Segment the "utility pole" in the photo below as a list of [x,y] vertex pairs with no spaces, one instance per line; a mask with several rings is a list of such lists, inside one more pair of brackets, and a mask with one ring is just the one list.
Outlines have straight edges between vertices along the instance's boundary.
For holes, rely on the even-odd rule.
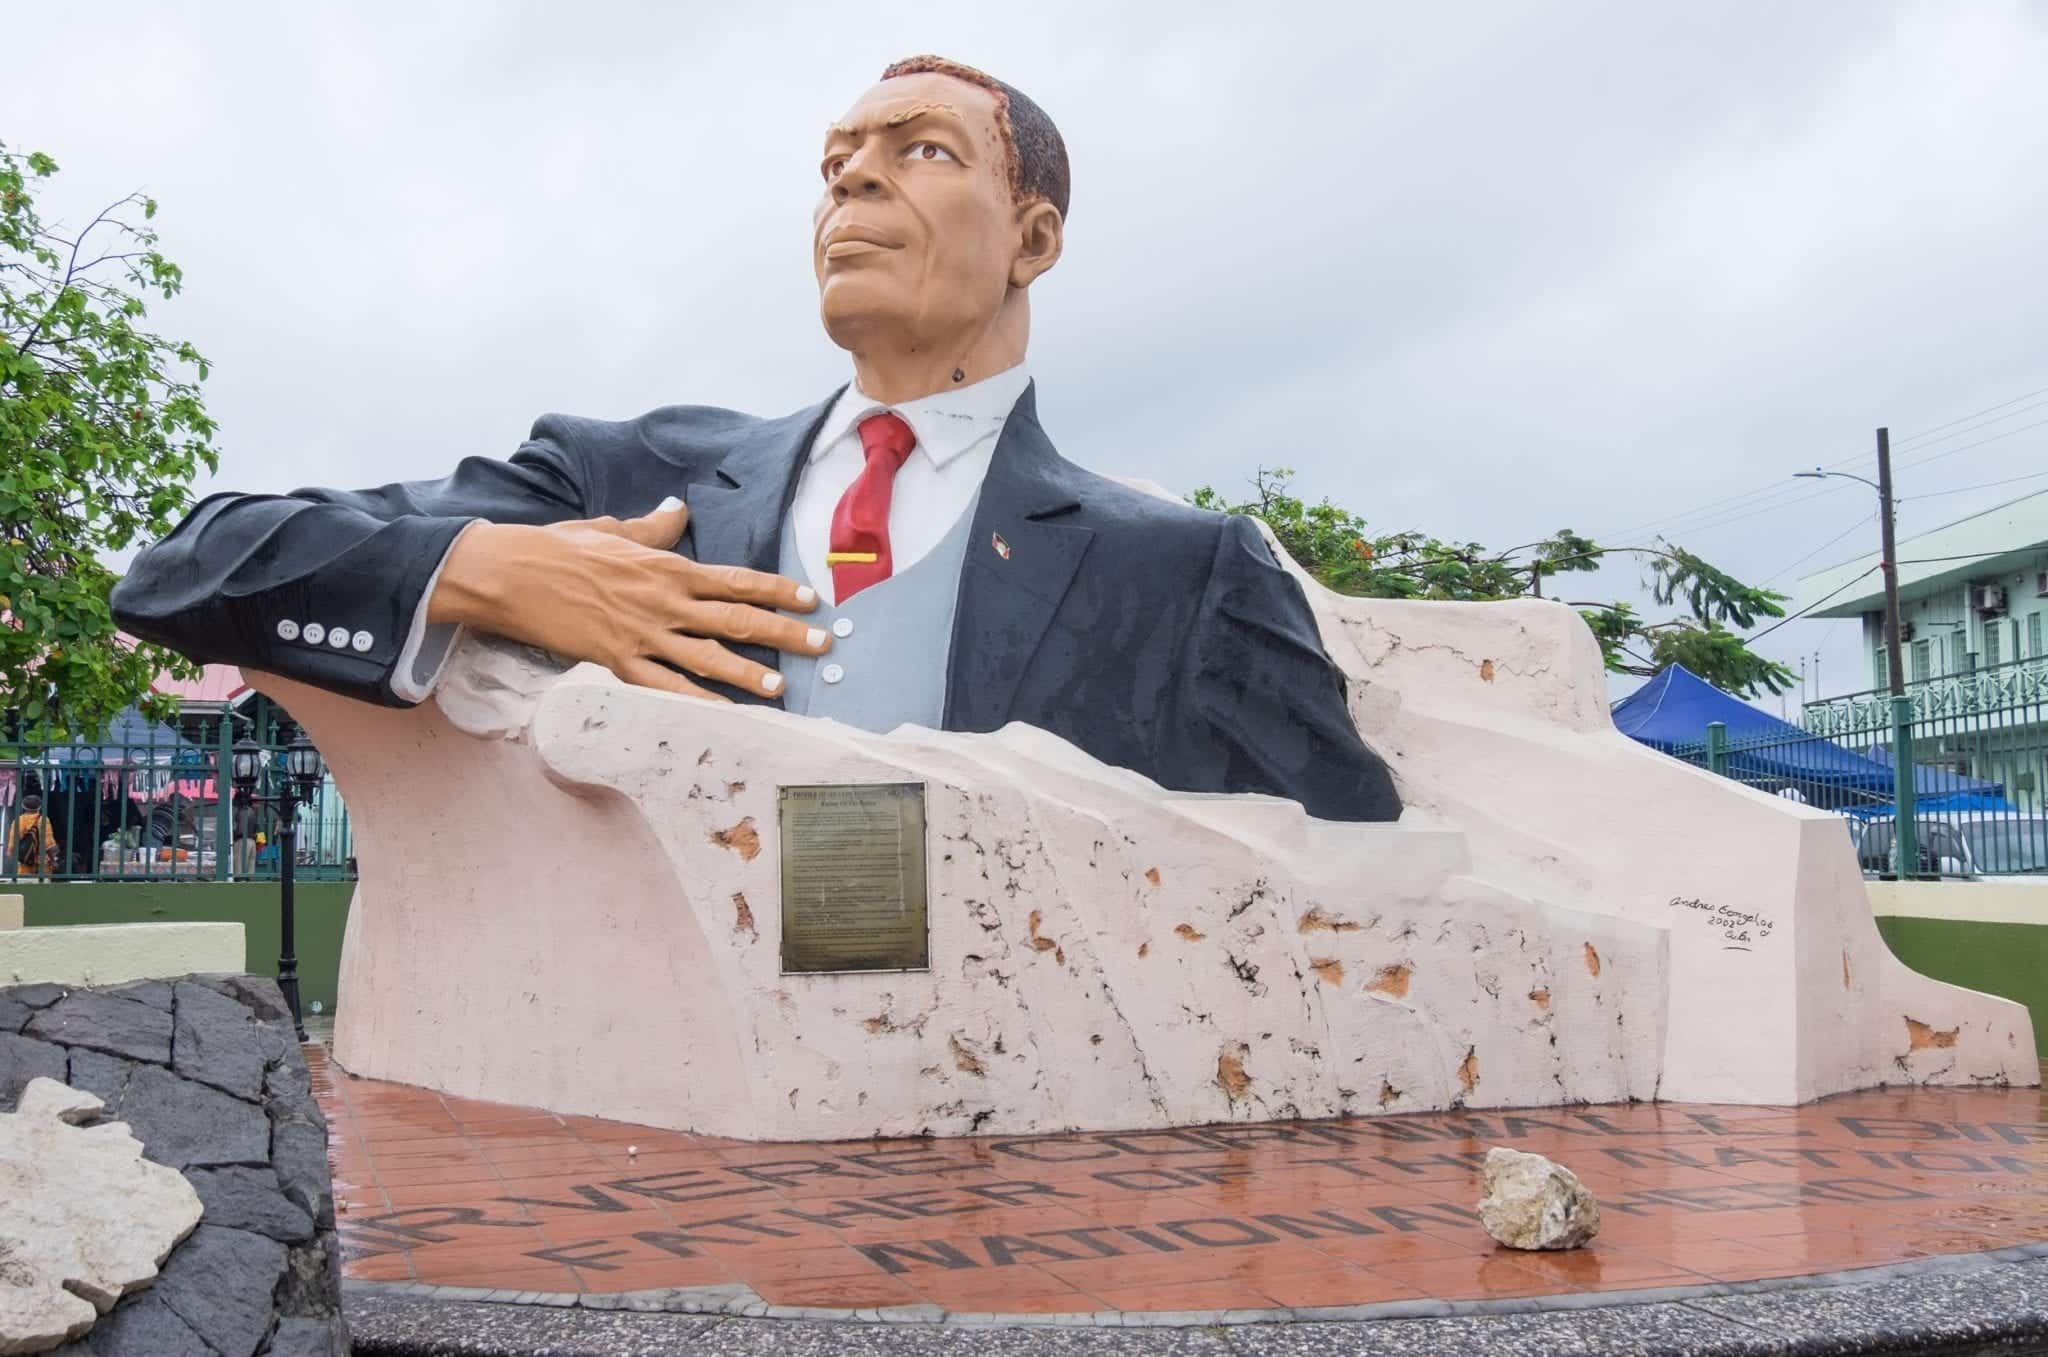
[[1901,698],[1905,692],[1901,651],[1899,594],[1896,555],[1894,502],[1888,428],[1876,430],[1881,527],[1882,557],[1881,565],[1885,595],[1884,631],[1890,695]]
[[1877,429],[1877,447],[1885,603],[1885,631],[1891,700],[1897,875],[1904,880],[1923,875],[1917,819],[1916,764],[1913,749],[1912,701],[1906,696],[1901,651],[1900,618],[1891,463],[1888,428]]

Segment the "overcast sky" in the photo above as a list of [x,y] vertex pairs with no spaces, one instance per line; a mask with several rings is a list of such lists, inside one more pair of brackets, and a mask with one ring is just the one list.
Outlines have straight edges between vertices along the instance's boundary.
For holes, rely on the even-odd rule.
[[[623,418],[671,401],[781,413],[822,399],[848,370],[817,324],[808,235],[822,131],[891,58],[931,50],[982,66],[1030,93],[1062,126],[1074,166],[1065,260],[1034,288],[1033,364],[1045,423],[1065,455],[1101,470],[1236,489],[1261,465],[1295,467],[1298,489],[1357,508],[1375,525],[1510,546],[1564,526],[1641,542],[1655,526],[1741,575],[1777,583],[1875,547],[1874,496],[1854,482],[1789,482],[1795,468],[1868,457],[1877,424],[1899,439],[1987,410],[1900,451],[1906,533],[2048,484],[2041,481],[1912,499],[2047,469],[2048,364],[2048,10],[2038,3],[1283,5],[931,4],[169,4],[36,8],[7,23],[14,55],[0,90],[0,141],[53,154],[65,169],[46,205],[69,220],[134,187],[157,196],[165,251],[187,268],[187,295],[151,315],[216,363],[206,400],[221,424],[219,487],[268,490],[436,475],[466,453],[507,454],[544,410]],[[1788,662],[1819,652],[1828,691],[1869,686],[1854,622],[1788,625],[1763,644]],[[1611,567],[1575,595],[1631,593],[1636,570]]]

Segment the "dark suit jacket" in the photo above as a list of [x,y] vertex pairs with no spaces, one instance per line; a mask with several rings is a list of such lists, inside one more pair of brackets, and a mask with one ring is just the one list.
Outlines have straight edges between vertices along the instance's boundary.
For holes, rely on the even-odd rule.
[[[1159,500],[1062,460],[1038,422],[1029,388],[1005,425],[982,490],[960,583],[948,674],[945,729],[989,732],[1014,719],[1050,730],[1096,757],[1184,791],[1268,792],[1296,800],[1321,819],[1393,820],[1401,808],[1389,773],[1359,737],[1345,709],[1342,677],[1326,657],[1302,590],[1275,562],[1253,522]],[[196,658],[262,668],[374,703],[397,703],[388,683],[416,608],[455,535],[472,519],[533,525],[594,516],[637,517],[679,492],[692,510],[681,552],[703,561],[775,570],[786,511],[827,402],[776,420],[707,407],[666,407],[625,423],[546,415],[510,461],[468,458],[449,477],[355,492],[304,490],[289,496],[216,495],[203,500],[173,533],[139,557],[112,597],[121,626]],[[280,637],[281,620],[370,633],[366,651]],[[741,648],[772,667],[773,653]]]

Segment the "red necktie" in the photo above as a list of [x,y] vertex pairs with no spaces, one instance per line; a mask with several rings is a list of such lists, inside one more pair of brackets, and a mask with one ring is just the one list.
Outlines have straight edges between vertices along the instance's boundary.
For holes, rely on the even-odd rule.
[[832,572],[837,603],[842,605],[863,589],[891,578],[892,562],[888,528],[894,478],[915,446],[915,436],[909,425],[897,415],[885,411],[862,421],[858,428],[866,459],[865,467],[839,501],[832,518],[827,560]]

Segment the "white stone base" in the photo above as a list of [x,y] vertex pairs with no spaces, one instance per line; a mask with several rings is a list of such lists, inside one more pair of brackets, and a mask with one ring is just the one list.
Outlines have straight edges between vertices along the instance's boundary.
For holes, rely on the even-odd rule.
[[244,926],[237,922],[167,922],[37,927],[0,931],[0,984],[53,983],[68,985],[110,985],[145,979],[201,973],[239,973],[246,969]]
[[[1836,818],[1714,777],[1640,747],[1612,730],[1598,649],[1578,616],[1558,604],[1423,604],[1340,598],[1309,585],[1328,650],[1352,680],[1354,719],[1394,770],[1408,811],[1399,827],[1326,824],[1267,797],[1178,797],[1025,726],[979,737],[907,729],[881,737],[759,708],[714,707],[622,684],[589,665],[560,676],[513,648],[469,644],[435,707],[387,711],[252,674],[310,727],[348,796],[363,854],[341,972],[335,1055],[353,1072],[532,1106],[764,1140],[1043,1131],[1643,1098],[1785,1104],[1884,1082],[2035,1083],[2040,1074],[2026,1009],[1907,972],[1883,948],[1846,831]],[[932,969],[925,974],[779,975],[777,784],[921,780],[931,828]]]

